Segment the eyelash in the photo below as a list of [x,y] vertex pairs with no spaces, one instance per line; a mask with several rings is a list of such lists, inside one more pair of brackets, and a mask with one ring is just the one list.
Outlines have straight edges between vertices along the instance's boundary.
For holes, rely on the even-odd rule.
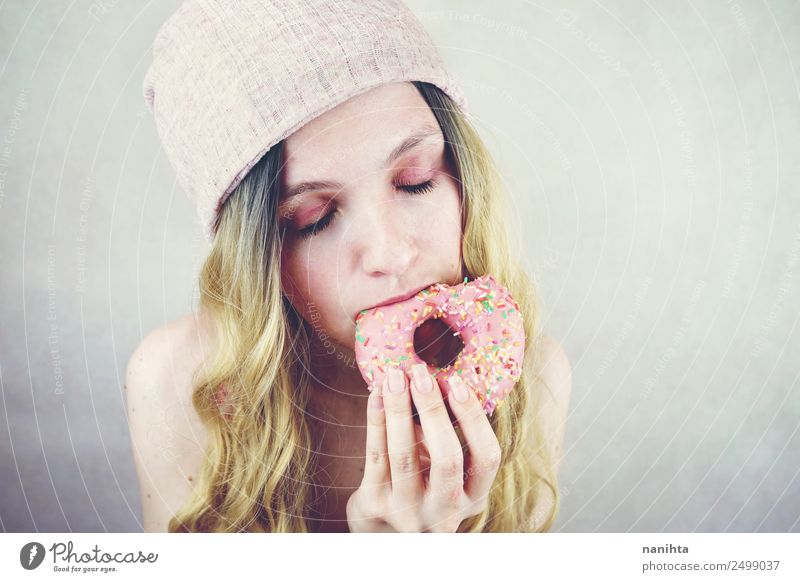
[[[330,225],[336,212],[334,210],[318,221],[298,231],[298,233],[304,240],[321,232]],[[409,185],[399,185],[395,187],[399,189],[414,195],[421,195],[432,190],[436,184],[435,180],[431,179],[419,184]]]

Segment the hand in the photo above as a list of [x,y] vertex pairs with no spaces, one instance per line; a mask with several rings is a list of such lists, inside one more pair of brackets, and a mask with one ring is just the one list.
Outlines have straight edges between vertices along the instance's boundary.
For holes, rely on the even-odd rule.
[[[383,387],[375,386],[368,398],[366,452],[364,476],[359,487],[349,498],[346,511],[350,532],[400,531],[405,532],[455,532],[464,519],[479,514],[486,506],[489,492],[500,464],[501,447],[475,393],[459,379],[451,384],[447,397],[450,407],[465,437],[468,453],[465,460],[460,442],[448,415],[442,392],[425,365],[415,365],[410,382],[401,369],[390,369]],[[424,441],[430,460],[429,478],[425,477],[419,454],[423,445],[417,435],[412,417],[411,405],[412,397],[419,414]]]

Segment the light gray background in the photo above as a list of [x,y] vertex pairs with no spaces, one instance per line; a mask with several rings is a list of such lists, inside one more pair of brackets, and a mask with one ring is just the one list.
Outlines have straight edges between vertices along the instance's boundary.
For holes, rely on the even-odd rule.
[[[521,255],[540,286],[544,328],[562,342],[573,364],[574,384],[561,477],[562,509],[554,529],[563,532],[624,531],[800,532],[799,335],[800,176],[800,6],[792,1],[686,2],[428,2],[410,1],[468,94],[473,121],[492,149],[513,194]],[[127,429],[123,389],[125,365],[132,350],[149,330],[190,310],[196,297],[195,276],[207,248],[188,200],[177,185],[139,91],[156,30],[179,2],[0,2],[0,249],[3,269],[0,279],[0,526],[5,531],[140,531],[141,512]]]

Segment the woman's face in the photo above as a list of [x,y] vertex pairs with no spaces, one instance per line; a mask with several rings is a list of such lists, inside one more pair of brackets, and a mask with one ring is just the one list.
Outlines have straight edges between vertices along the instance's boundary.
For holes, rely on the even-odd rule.
[[436,283],[458,284],[462,281],[460,193],[454,169],[446,166],[444,137],[427,103],[411,83],[385,84],[356,96],[311,121],[285,140],[279,219],[285,231],[282,255],[283,289],[293,306],[311,325],[318,340],[333,340],[346,350],[353,350],[356,315],[361,311]]

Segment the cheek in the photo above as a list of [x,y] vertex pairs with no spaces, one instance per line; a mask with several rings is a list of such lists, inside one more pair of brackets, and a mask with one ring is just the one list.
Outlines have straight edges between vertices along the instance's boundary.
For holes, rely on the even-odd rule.
[[442,188],[433,196],[424,203],[418,205],[417,211],[414,219],[415,229],[423,243],[434,247],[446,254],[449,259],[453,253],[460,254],[460,248],[462,231],[461,222],[460,195],[455,184]]
[[305,247],[301,250],[287,250],[282,257],[282,265],[281,269],[283,290],[296,310],[307,319],[312,310],[327,312],[328,308],[332,301],[331,296],[335,291],[329,282],[336,280],[335,273],[331,272],[336,263],[325,258],[323,245],[318,246],[313,244],[309,247]]

